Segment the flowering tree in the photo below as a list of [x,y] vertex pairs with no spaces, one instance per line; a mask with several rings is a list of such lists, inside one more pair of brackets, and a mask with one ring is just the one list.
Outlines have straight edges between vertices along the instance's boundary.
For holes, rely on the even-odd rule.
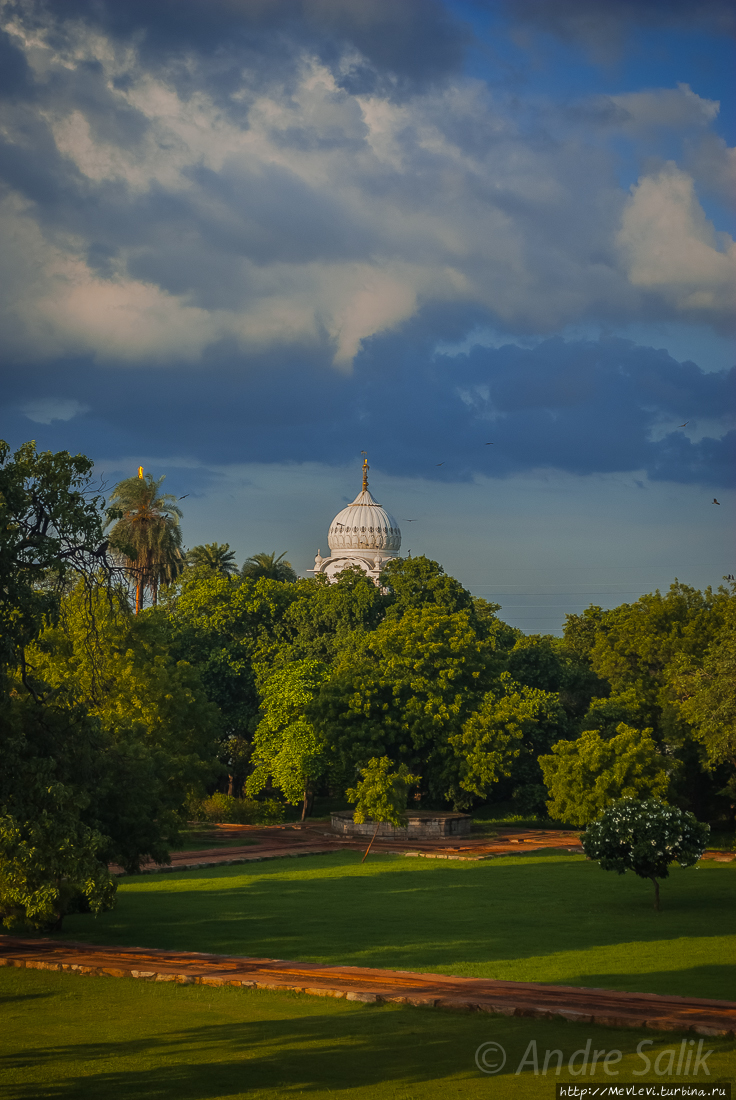
[[589,859],[597,861],[604,870],[613,870],[620,874],[632,869],[637,876],[651,880],[655,889],[655,909],[659,910],[659,880],[668,877],[670,864],[676,862],[682,867],[693,866],[704,853],[710,826],[697,821],[693,814],[653,799],[646,800],[624,799],[609,806],[599,818],[588,826],[582,838],[583,848]]

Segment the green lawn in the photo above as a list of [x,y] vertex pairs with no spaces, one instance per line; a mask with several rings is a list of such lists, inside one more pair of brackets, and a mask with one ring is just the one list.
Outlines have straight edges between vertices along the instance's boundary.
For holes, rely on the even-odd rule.
[[[707,1062],[711,1076],[670,1077],[670,1051],[674,1069],[684,1036],[475,1014],[467,1015],[392,1006],[370,1006],[293,994],[148,984],[130,979],[90,978],[58,973],[0,969],[1,1028],[0,1033],[0,1095],[6,1100],[233,1100],[280,1100],[284,1097],[305,1097],[314,1100],[338,1096],[353,1100],[552,1100],[556,1081],[590,1084],[637,1082],[693,1083],[732,1080],[736,1066],[732,1041],[708,1039],[701,1050],[714,1050]],[[608,1077],[600,1063],[583,1078],[569,1076],[567,1061],[576,1050],[584,1050],[589,1039],[593,1051],[622,1052],[623,1060],[611,1063]],[[551,1070],[535,1077],[530,1066],[516,1073],[531,1041],[536,1041],[540,1072],[546,1050],[561,1050],[565,1062],[559,1078]],[[485,1076],[475,1066],[475,1052],[482,1043],[502,1044],[508,1060],[498,1076]],[[648,1073],[635,1048],[643,1038],[651,1041],[645,1050],[652,1067]],[[660,1077],[653,1073],[659,1054]]]
[[96,942],[416,970],[514,980],[529,980],[736,1000],[736,864],[705,863],[694,869],[675,868],[662,887],[662,912],[654,913],[651,884],[632,876],[606,873],[580,856],[550,853],[478,862],[441,861],[379,854],[361,866],[359,852],[350,852],[120,880],[117,909],[99,917],[76,915],[66,918],[62,937]]

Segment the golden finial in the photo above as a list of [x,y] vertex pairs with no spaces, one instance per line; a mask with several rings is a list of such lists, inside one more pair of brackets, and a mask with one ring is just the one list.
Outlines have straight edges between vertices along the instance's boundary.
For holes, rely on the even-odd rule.
[[144,474],[143,473],[143,467],[141,464],[138,469],[138,477],[139,479],[143,479]]
[[368,474],[369,466],[367,460],[367,452],[361,451],[364,456],[363,469],[363,480],[362,491],[366,492],[368,488]]

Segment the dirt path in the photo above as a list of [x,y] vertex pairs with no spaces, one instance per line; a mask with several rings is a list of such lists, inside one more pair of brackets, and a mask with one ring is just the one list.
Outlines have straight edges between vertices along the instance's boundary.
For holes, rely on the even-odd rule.
[[[364,851],[366,840],[346,837],[332,833],[328,822],[316,822],[303,825],[269,826],[246,826],[212,825],[213,840],[226,836],[230,841],[242,838],[243,843],[208,849],[172,853],[170,865],[146,864],[143,869],[148,873],[189,870],[223,864],[238,864],[278,858],[323,854],[344,850]],[[583,854],[578,832],[547,829],[516,828],[500,831],[494,836],[471,836],[464,838],[411,841],[377,838],[371,849],[374,853],[391,852],[408,856],[456,860],[485,860],[507,855],[527,854],[549,848]],[[702,858],[723,861],[736,860],[736,853],[709,851]],[[112,866],[111,871],[121,875],[122,868]]]
[[538,1018],[558,1018],[607,1026],[645,1028],[657,1031],[688,1031],[707,1036],[733,1036],[736,1029],[736,1003],[731,1002],[530,983],[519,983],[357,967],[342,967],[290,961],[135,948],[114,948],[64,941],[0,936],[0,965],[115,977],[131,977],[143,980],[295,991],[312,995],[345,998],[356,1001],[396,1003]]

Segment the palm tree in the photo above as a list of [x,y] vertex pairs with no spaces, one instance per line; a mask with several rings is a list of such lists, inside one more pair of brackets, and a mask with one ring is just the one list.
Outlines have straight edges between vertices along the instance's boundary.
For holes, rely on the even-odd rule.
[[227,576],[238,572],[235,562],[235,552],[231,551],[228,543],[220,544],[216,542],[210,544],[198,545],[186,552],[186,564],[193,568],[205,568],[215,574]]
[[181,546],[182,537],[179,522],[182,514],[173,495],[160,493],[160,487],[166,476],[161,477],[156,481],[150,474],[144,475],[140,466],[138,476],[125,479],[116,486],[111,495],[106,526],[114,525],[110,534],[110,547],[116,552],[135,581],[136,591],[135,614],[141,610],[146,589],[150,592],[153,604],[157,604],[158,586],[171,583],[185,566]]
[[248,558],[242,567],[241,574],[244,578],[258,579],[260,578],[271,579],[287,583],[294,583],[298,579],[295,571],[289,562],[284,560],[286,551],[277,558],[274,551],[273,553],[258,553]]

